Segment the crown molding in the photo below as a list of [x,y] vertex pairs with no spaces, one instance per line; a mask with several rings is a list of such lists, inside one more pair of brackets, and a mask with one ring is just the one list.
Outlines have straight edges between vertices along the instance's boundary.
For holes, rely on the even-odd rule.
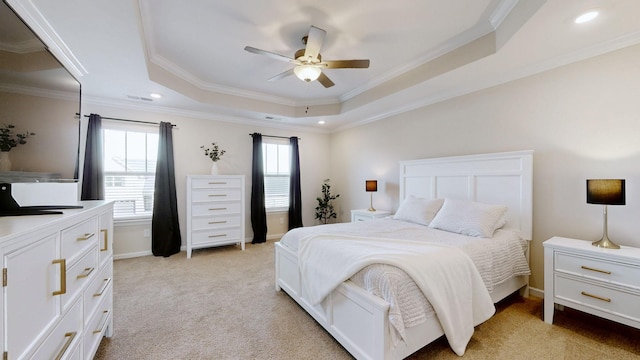
[[487,79],[470,84],[450,89],[431,96],[423,96],[418,100],[405,103],[403,105],[389,108],[389,110],[384,112],[378,112],[374,115],[364,117],[362,120],[344,125],[333,130],[333,132],[338,132],[364,125],[441,102],[461,96],[465,95],[548,71],[567,65],[602,55],[631,46],[640,44],[640,30],[601,44],[584,49],[580,49],[568,54],[519,68],[514,69],[500,76]]
[[83,109],[85,104],[109,107],[120,109],[151,112],[161,114],[178,116],[236,124],[240,124],[278,129],[282,129],[300,131],[315,133],[327,134],[331,132],[326,129],[320,129],[309,126],[302,126],[295,124],[290,124],[280,121],[269,121],[262,119],[251,119],[238,116],[227,115],[208,111],[200,111],[186,110],[173,107],[169,107],[158,105],[151,103],[141,103],[117,99],[83,95],[82,98]]

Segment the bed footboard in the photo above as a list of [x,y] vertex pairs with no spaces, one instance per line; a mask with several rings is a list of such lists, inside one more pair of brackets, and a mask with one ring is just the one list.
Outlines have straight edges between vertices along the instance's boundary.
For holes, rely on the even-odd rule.
[[309,302],[302,284],[297,262],[297,256],[290,250],[275,242],[275,283],[276,290],[283,290],[301,306],[352,355],[357,359],[381,360],[386,359],[402,359],[444,334],[437,320],[427,322],[419,326],[408,329],[407,342],[402,342],[396,346],[391,346],[388,318],[389,303],[380,298],[372,295],[347,281],[334,290],[321,304],[314,306]]

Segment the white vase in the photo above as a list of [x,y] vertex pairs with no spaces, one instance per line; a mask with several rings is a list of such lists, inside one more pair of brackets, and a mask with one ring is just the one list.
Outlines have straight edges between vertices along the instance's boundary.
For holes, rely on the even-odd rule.
[[11,154],[7,151],[0,151],[0,171],[10,171],[11,169],[11,162],[9,154]]
[[211,175],[219,175],[219,171],[217,162],[213,162],[212,164],[211,171]]

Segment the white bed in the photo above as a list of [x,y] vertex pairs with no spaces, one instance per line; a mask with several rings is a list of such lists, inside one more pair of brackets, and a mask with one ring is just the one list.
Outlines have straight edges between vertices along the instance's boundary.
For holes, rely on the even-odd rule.
[[[390,325],[390,303],[371,294],[351,281],[344,282],[334,290],[319,305],[313,305],[303,283],[295,245],[277,242],[275,253],[276,289],[285,291],[355,357],[359,359],[401,359],[406,357],[443,335],[443,329],[436,317],[432,316],[416,325],[405,328],[404,340],[398,342]],[[502,153],[428,159],[401,162],[399,182],[401,201],[411,195],[427,199],[447,198],[468,200],[491,204],[502,204],[507,206],[505,229],[517,229],[521,238],[530,240],[532,231],[532,151]],[[528,276],[521,275],[508,278],[490,289],[491,298],[495,303],[519,289],[525,297],[528,293]],[[343,228],[355,225],[336,224]],[[525,252],[528,260],[528,240]]]

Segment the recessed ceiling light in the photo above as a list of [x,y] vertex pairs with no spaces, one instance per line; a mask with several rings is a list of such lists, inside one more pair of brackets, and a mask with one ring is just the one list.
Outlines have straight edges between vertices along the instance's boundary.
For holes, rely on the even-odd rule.
[[320,120],[319,119],[318,124],[322,125],[326,123],[325,122],[324,120]]
[[162,95],[156,93],[152,93],[151,92],[150,97],[157,99],[163,98],[162,97]]
[[587,12],[577,17],[574,21],[576,24],[580,24],[588,22],[593,20],[599,15],[599,11],[593,10],[588,12]]

